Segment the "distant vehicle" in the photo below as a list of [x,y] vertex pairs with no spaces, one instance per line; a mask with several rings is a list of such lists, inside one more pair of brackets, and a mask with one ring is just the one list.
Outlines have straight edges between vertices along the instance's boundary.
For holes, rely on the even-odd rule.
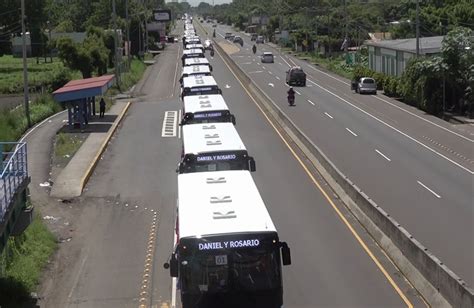
[[234,35],[232,33],[228,32],[226,32],[224,38],[225,39],[229,39]]
[[213,28],[217,27],[217,24],[213,24],[212,26]]
[[243,46],[243,42],[244,43],[242,38],[239,36],[235,36],[233,39],[233,43],[237,43],[241,45],[242,46]]
[[363,77],[358,80],[353,80],[351,83],[351,89],[358,93],[362,94],[365,93],[377,94],[377,86],[376,82],[373,78],[367,77]]
[[297,66],[295,66],[291,68],[286,72],[286,83],[291,86],[295,85],[300,86],[306,86],[306,74],[301,67]]
[[261,62],[264,63],[274,63],[274,56],[272,52],[264,52],[261,57]]
[[254,34],[251,34],[251,41],[256,41],[258,35],[256,33],[252,33]]
[[256,41],[256,43],[264,43],[264,37],[262,36],[257,36]]
[[207,50],[211,50],[213,48],[212,45],[212,41],[208,39],[206,41],[205,39],[204,45],[204,49]]

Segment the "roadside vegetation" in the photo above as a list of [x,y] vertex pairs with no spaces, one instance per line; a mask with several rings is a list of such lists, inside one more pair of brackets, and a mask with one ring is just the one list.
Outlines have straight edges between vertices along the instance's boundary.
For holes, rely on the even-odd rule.
[[84,139],[83,134],[67,133],[61,132],[57,134],[55,142],[54,151],[56,158],[66,158],[67,162],[75,154],[82,144]]
[[55,250],[57,246],[56,240],[54,236],[42,222],[40,215],[35,215],[33,222],[22,235],[9,239],[6,248],[0,256],[0,307],[20,307],[26,302],[30,301],[30,294],[35,291],[40,279],[41,273],[51,255]]

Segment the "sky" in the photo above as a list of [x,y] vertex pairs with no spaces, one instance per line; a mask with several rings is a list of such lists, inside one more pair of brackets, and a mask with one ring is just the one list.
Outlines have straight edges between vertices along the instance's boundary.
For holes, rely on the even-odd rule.
[[[212,4],[213,0],[187,0],[188,3],[192,6],[196,6],[201,2],[206,2],[210,4]],[[231,0],[214,0],[214,4],[218,4],[229,3],[233,1]],[[166,2],[170,2],[172,0],[166,0]],[[180,3],[183,0],[179,0]]]

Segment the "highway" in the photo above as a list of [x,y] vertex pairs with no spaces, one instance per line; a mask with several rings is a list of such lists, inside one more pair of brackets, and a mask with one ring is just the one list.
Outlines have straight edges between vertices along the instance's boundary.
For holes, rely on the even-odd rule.
[[[46,306],[57,307],[158,307],[179,307],[179,292],[175,297],[169,272],[162,267],[172,250],[174,217],[177,185],[175,169],[180,156],[181,143],[177,120],[181,106],[178,78],[181,68],[178,60],[182,47],[179,43],[170,45],[158,56],[156,64],[148,69],[145,77],[136,88],[139,97],[133,104],[97,167],[77,205],[83,209],[77,217],[77,235],[71,247],[78,257],[63,261],[67,263],[67,273],[55,280],[45,301]],[[350,213],[278,126],[267,119],[217,54],[213,59],[209,58],[214,68],[213,75],[223,91],[224,98],[237,119],[237,129],[250,154],[256,158],[257,171],[252,174],[282,239],[288,243],[292,251],[292,265],[284,268],[284,307],[425,307],[425,303]],[[172,128],[166,129],[165,117],[171,118]]]
[[[216,40],[229,50],[241,49],[231,54],[232,58],[248,75],[332,161],[336,166],[369,196],[470,285],[474,285],[474,243],[471,238],[474,233],[474,179],[473,130],[463,130],[381,95],[361,95],[351,92],[349,82],[293,57],[284,55],[270,46],[259,44],[257,54],[253,55],[250,48],[253,44],[248,36],[241,34],[245,42],[242,48],[223,39],[225,32],[233,32],[230,27],[218,25]],[[285,76],[286,69],[294,65],[300,65],[307,74],[307,87],[302,88],[296,87],[296,108],[287,107]],[[259,55],[264,51],[273,51],[276,63],[260,63]],[[205,23],[209,33],[216,29]]]

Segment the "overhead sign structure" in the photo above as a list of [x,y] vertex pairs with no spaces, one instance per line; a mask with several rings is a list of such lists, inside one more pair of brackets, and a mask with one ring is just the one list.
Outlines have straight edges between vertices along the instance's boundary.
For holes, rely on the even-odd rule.
[[171,21],[171,11],[169,10],[154,10],[153,12],[154,20],[157,21],[162,22],[166,22]]

